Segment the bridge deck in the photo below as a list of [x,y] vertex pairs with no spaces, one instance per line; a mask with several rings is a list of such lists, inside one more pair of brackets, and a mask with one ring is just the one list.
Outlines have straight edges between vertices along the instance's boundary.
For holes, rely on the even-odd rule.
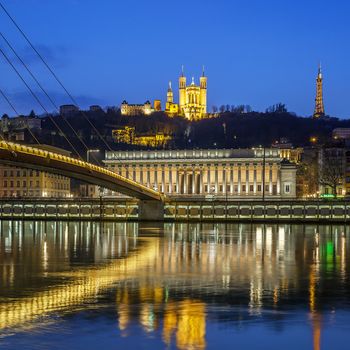
[[44,171],[69,177],[85,181],[88,183],[95,185],[128,195],[128,196],[144,200],[156,200],[161,201],[165,198],[163,194],[113,172],[102,167],[70,157],[56,153],[37,148],[14,143],[10,142],[0,141],[0,163],[26,168]]

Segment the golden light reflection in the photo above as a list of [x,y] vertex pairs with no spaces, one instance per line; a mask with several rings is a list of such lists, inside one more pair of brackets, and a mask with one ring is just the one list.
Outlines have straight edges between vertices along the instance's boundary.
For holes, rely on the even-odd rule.
[[96,296],[102,290],[118,281],[127,279],[131,275],[135,276],[139,275],[142,265],[147,266],[153,262],[158,253],[159,238],[144,238],[140,241],[143,243],[143,248],[137,254],[133,254],[123,259],[119,259],[108,265],[100,268],[84,269],[61,273],[55,275],[67,278],[71,281],[66,284],[40,292],[30,297],[22,298],[18,300],[0,304],[0,329],[3,329],[27,324],[29,326],[28,322],[32,321],[53,312],[77,309],[81,308],[83,303]]

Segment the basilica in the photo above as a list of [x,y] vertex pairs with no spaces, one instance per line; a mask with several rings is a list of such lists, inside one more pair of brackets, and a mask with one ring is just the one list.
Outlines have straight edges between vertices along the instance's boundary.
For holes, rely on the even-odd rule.
[[199,86],[198,84],[197,86],[193,77],[190,85],[187,85],[186,77],[184,74],[183,68],[181,75],[179,78],[179,102],[178,104],[174,102],[174,97],[170,81],[169,86],[167,93],[167,99],[165,111],[169,116],[180,115],[184,116],[187,120],[199,120],[207,116],[207,77],[205,76],[204,69],[202,75],[200,78]]

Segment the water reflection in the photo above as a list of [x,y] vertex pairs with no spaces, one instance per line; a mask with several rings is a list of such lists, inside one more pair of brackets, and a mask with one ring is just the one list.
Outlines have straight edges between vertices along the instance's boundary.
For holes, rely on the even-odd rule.
[[239,330],[243,326],[255,327],[256,323],[269,324],[287,333],[286,321],[291,322],[298,317],[304,317],[305,327],[309,327],[314,349],[321,349],[322,330],[331,317],[334,325],[337,310],[348,310],[349,227],[337,226],[242,224],[168,224],[144,227],[135,223],[45,222],[2,221],[0,225],[0,329],[12,339],[36,327],[57,322],[57,318],[70,322],[68,315],[85,315],[90,311],[96,317],[111,317],[118,326],[120,338],[131,339],[130,333],[137,327],[143,330],[140,339],[154,336],[168,346],[180,349],[202,349],[216,346],[207,340],[212,327],[219,324]]

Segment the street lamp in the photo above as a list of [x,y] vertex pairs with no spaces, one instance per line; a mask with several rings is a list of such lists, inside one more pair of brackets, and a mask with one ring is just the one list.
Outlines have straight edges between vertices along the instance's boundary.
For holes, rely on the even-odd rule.
[[88,149],[86,153],[86,158],[88,163],[90,159],[90,156],[89,158],[90,153],[97,153],[101,151],[98,149]]

